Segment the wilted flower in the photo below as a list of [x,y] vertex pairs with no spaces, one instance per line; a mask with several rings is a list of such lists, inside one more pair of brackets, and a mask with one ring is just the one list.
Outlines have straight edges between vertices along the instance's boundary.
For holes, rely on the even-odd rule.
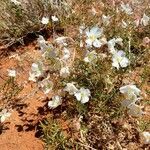
[[125,12],[126,14],[131,15],[133,13],[132,10],[132,9],[129,4],[124,4],[124,2],[122,2],[121,6],[121,10]]
[[31,71],[29,73],[29,80],[32,81],[36,82],[36,78],[41,76],[43,72],[43,67],[41,63],[33,63],[31,67]]
[[64,47],[63,50],[63,55],[62,59],[65,60],[69,59],[71,54],[70,53],[69,49],[68,49]]
[[74,83],[67,83],[66,87],[64,88],[64,92],[65,91],[69,92],[70,95],[74,95],[78,90],[75,86]]
[[55,22],[59,21],[59,19],[55,16],[51,16],[52,21]]
[[150,18],[150,17],[149,17],[144,13],[143,17],[141,19],[141,24],[145,26],[147,26],[149,24]]
[[61,44],[65,46],[67,46],[66,40],[70,37],[62,36],[55,39],[55,40],[57,44]]
[[55,109],[57,107],[62,104],[62,100],[60,96],[57,95],[52,97],[52,101],[49,101],[48,103],[48,107],[51,109]]
[[41,23],[45,25],[49,23],[49,18],[47,17],[43,17],[41,21]]
[[117,68],[118,70],[121,66],[123,68],[127,67],[129,63],[129,59],[125,56],[125,52],[121,50],[113,54],[112,61],[113,61],[112,66]]
[[9,112],[5,109],[3,109],[0,113],[0,122],[4,122],[9,116],[10,118],[11,113]]
[[131,99],[135,99],[138,97],[136,96],[140,96],[139,95],[141,91],[141,90],[136,87],[136,85],[131,85],[133,84],[129,85],[123,86],[120,88],[120,92],[126,96],[126,98],[130,100],[130,99],[133,100]]
[[81,88],[79,89],[81,90],[79,90],[74,94],[77,100],[80,101],[82,102],[80,103],[84,103],[83,104],[88,102],[89,100],[90,95],[91,96],[90,90],[89,89]]
[[66,67],[61,68],[60,72],[60,76],[64,78],[68,77],[70,74],[69,67],[66,66]]
[[128,106],[129,111],[128,109],[128,114],[133,116],[138,117],[142,116],[143,113],[142,108],[142,107],[134,103],[133,103]]
[[47,41],[45,41],[44,37],[40,35],[39,34],[39,38],[37,39],[38,45],[39,43],[40,49],[44,52],[47,48]]
[[22,3],[17,0],[11,0],[11,2],[12,2],[16,5],[20,5]]
[[47,77],[47,78],[43,80],[40,82],[39,83],[39,84],[42,89],[44,93],[44,94],[48,94],[53,88],[53,82],[49,80],[49,77]]
[[102,15],[102,18],[103,24],[107,26],[108,24],[109,26],[110,20],[111,17],[108,15],[108,16]]
[[84,59],[85,62],[91,63],[96,61],[97,59],[97,52],[96,54],[95,50],[92,51],[87,53],[86,57]]
[[16,70],[14,70],[8,69],[8,76],[12,77],[16,77]]
[[150,132],[146,132],[146,131],[142,133],[142,136],[144,144],[150,144]]
[[87,28],[85,32],[87,37],[86,41],[85,41],[88,46],[92,46],[93,44],[93,46],[99,48],[97,47],[101,47],[102,44],[98,38],[100,38],[102,35],[103,30],[101,28],[97,27],[93,27],[91,30],[88,29]]

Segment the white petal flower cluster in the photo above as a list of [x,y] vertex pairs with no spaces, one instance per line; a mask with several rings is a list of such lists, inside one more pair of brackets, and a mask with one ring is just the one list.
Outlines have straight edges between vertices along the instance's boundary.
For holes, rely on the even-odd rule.
[[5,121],[5,120],[11,116],[11,113],[9,112],[5,109],[3,109],[0,113],[0,121],[1,123]]
[[112,66],[117,68],[118,70],[120,67],[123,68],[127,67],[129,63],[129,59],[124,55],[126,55],[124,51],[120,50],[121,51],[117,51],[117,52],[113,54],[112,61],[113,61]]
[[64,90],[65,91],[69,92],[70,95],[74,95],[76,97],[77,101],[79,101],[83,104],[88,102],[89,100],[90,95],[91,97],[91,93],[89,89],[87,89],[83,88],[83,87],[78,90],[75,86],[74,83],[67,83],[67,84]]
[[108,46],[108,49],[109,51],[112,55],[112,66],[118,69],[121,67],[122,68],[124,68],[128,66],[130,62],[129,61],[129,60],[126,56],[125,52],[121,50],[118,51],[115,47],[116,45],[117,44],[122,46],[123,44],[123,39],[121,38],[114,38],[112,39],[107,42]]
[[16,77],[16,70],[8,69],[8,76],[12,77]]
[[75,93],[75,95],[76,99],[82,103],[83,104],[88,102],[89,100],[90,95],[91,96],[90,90],[89,89],[81,88]]
[[143,114],[142,107],[136,104],[136,102],[141,98],[137,97],[140,95],[141,90],[139,89],[134,85],[127,85],[122,87],[121,86],[120,91],[123,95],[124,93],[124,95],[126,99],[122,101],[122,105],[123,107],[127,107],[128,109],[128,113],[133,116],[136,116],[137,117],[142,115]]
[[50,109],[54,109],[60,105],[62,104],[62,98],[59,96],[57,95],[52,97],[52,101],[50,101],[48,102],[48,106]]
[[31,67],[31,71],[29,73],[29,80],[35,82],[36,82],[37,78],[41,76],[43,73],[43,66],[41,62],[37,63],[33,63]]
[[126,4],[125,5],[123,1],[121,5],[121,10],[127,14],[130,15],[134,12],[133,11],[129,4],[128,3]]
[[102,36],[103,30],[103,29],[96,26],[90,29],[88,27],[85,31],[86,37],[87,37],[85,43],[86,41],[87,46],[89,47],[93,46],[97,48],[101,47],[103,43],[101,42],[99,38]]
[[42,24],[47,25],[49,22],[49,18],[47,17],[43,17],[41,21]]

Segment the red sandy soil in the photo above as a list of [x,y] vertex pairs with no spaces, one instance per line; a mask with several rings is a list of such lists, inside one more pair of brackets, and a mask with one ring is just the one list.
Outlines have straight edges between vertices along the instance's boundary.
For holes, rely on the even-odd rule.
[[[36,83],[30,82],[28,80],[28,73],[31,67],[32,61],[36,60],[37,59],[39,54],[38,50],[35,50],[35,46],[34,44],[29,46],[25,46],[24,48],[20,48],[17,52],[13,53],[8,56],[1,59],[0,62],[0,76],[4,79],[0,78],[0,82],[1,86],[5,81],[3,79],[8,80],[7,73],[7,69],[16,69],[17,73],[17,75],[16,79],[18,84],[22,86],[23,86],[23,90],[17,96],[18,101],[10,102],[14,100],[12,100],[5,102],[5,101],[0,103],[0,105],[5,107],[7,108],[11,108],[13,102],[14,106],[14,107],[12,111],[11,117],[7,119],[4,125],[4,129],[6,127],[9,129],[4,130],[0,136],[0,150],[43,150],[44,146],[41,140],[35,137],[36,130],[37,124],[38,124],[40,120],[42,120],[43,115],[40,115],[40,108],[44,108],[42,107],[48,102],[44,102],[46,98],[42,91],[40,91],[36,92],[37,87]],[[18,54],[21,60],[19,60],[16,57],[10,58],[10,56],[15,56],[13,55]],[[0,98],[2,97],[2,93],[0,93]]]

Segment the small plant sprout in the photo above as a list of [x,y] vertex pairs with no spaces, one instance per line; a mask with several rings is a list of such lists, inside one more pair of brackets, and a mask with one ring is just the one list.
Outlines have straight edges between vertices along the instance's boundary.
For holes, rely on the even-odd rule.
[[70,74],[69,67],[66,66],[66,67],[61,68],[60,72],[60,76],[64,78],[68,77]]
[[51,16],[52,22],[58,22],[60,20],[55,16]]
[[47,17],[43,17],[41,21],[42,24],[47,25],[49,22],[49,18]]
[[125,52],[121,50],[113,54],[112,61],[113,61],[112,66],[117,68],[119,70],[120,67],[123,68],[127,67],[129,64],[129,59],[125,56]]
[[74,83],[67,83],[66,88],[65,86],[64,91],[69,92],[70,95],[73,95],[79,90],[75,87]]
[[143,17],[141,19],[141,25],[147,26],[149,24],[150,18],[149,16],[148,16],[144,13]]
[[128,110],[128,114],[135,117],[141,117],[144,113],[142,110],[143,106],[140,106],[134,103],[131,103],[128,107],[127,105]]
[[92,63],[96,61],[97,59],[97,54],[94,50],[92,51],[87,53],[86,57],[84,59],[85,62]]
[[77,100],[78,101],[79,101],[83,104],[88,102],[89,100],[90,95],[91,97],[91,93],[89,89],[86,89],[82,87],[83,88],[79,88],[81,89],[79,90],[74,94]]
[[47,78],[43,80],[40,82],[39,81],[39,85],[42,89],[44,93],[44,94],[48,94],[53,88],[53,82],[49,80],[49,77],[47,77]]
[[52,97],[52,101],[50,101],[48,102],[48,106],[50,109],[54,109],[58,107],[58,106],[62,104],[62,98],[59,96],[57,95]]
[[129,4],[124,4],[124,2],[122,2],[121,5],[121,10],[127,14],[129,15],[133,14],[133,13],[132,9]]
[[42,63],[33,63],[31,67],[31,71],[29,73],[29,80],[32,81],[36,82],[36,78],[41,76],[43,72],[43,69],[42,65],[43,67]]
[[105,26],[108,26],[110,23],[110,18],[112,18],[108,15],[109,16],[102,15],[102,21]]
[[8,109],[3,109],[0,113],[0,122],[2,123],[8,118],[11,116],[11,113],[6,110]]
[[8,76],[12,77],[16,77],[16,70],[8,69]]
[[22,3],[17,0],[11,0],[11,2],[12,2],[16,5],[20,5]]
[[150,144],[150,132],[145,131],[143,132],[142,133],[142,137],[144,144]]
[[88,27],[85,31],[87,38],[85,42],[86,42],[87,46],[91,47],[92,46],[96,47],[97,48],[101,47],[102,44],[99,39],[102,35],[103,31],[103,29],[96,26],[94,27],[93,27],[90,31]]

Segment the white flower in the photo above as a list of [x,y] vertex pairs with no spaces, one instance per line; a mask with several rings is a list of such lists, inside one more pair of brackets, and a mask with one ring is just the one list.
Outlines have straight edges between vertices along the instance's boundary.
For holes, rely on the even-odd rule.
[[4,122],[9,116],[10,118],[11,113],[9,112],[5,109],[3,109],[0,113],[0,122]]
[[12,2],[16,5],[20,5],[22,3],[17,0],[11,0],[11,2]]
[[55,22],[59,21],[59,19],[55,16],[51,16],[52,21]]
[[125,52],[121,50],[113,54],[112,61],[113,61],[112,66],[117,68],[118,70],[121,66],[123,68],[127,67],[129,63],[129,59],[125,56]]
[[47,78],[43,80],[40,82],[39,83],[39,84],[42,89],[44,93],[44,94],[48,94],[53,88],[53,82],[49,80],[49,77],[47,77]]
[[38,37],[37,41],[39,45],[41,50],[44,51],[47,49],[47,41],[45,41],[44,37],[40,35],[39,34],[39,39]]
[[144,14],[141,20],[141,24],[145,26],[147,26],[149,24],[150,18],[150,17],[148,17],[144,12]]
[[146,131],[142,133],[143,140],[144,144],[150,144],[150,132],[146,132]]
[[57,95],[52,97],[52,101],[49,101],[48,103],[48,107],[51,109],[55,109],[57,107],[62,104],[62,100],[60,96]]
[[111,17],[109,16],[102,15],[102,18],[103,24],[107,26],[108,24],[109,26],[110,20]]
[[94,45],[92,46],[99,48],[97,47],[101,47],[102,43],[100,42],[98,38],[100,38],[102,35],[103,30],[101,28],[97,27],[93,27],[91,30],[87,29],[86,29],[85,33],[86,33],[87,38],[85,42],[86,42],[87,46],[91,46]]
[[124,2],[122,2],[121,6],[121,10],[125,12],[126,14],[131,15],[133,13],[132,10],[132,9],[129,4],[124,4]]
[[133,103],[128,106],[129,111],[128,109],[128,114],[133,116],[138,117],[142,116],[143,113],[142,108],[142,107],[134,103]]
[[90,95],[91,96],[90,90],[89,89],[81,88],[79,89],[81,90],[79,90],[74,94],[77,100],[80,101],[82,102],[80,103],[84,103],[83,104],[88,102],[89,100]]
[[69,92],[70,95],[74,95],[78,90],[75,86],[74,83],[67,83],[66,87],[64,88],[64,92],[65,91]]
[[47,17],[43,17],[41,21],[41,23],[45,25],[49,23],[49,18]]
[[119,37],[120,38],[114,38],[110,40],[107,42],[108,46],[108,49],[112,55],[113,54],[116,53],[115,45],[118,44],[122,46],[123,44],[123,39]]
[[70,53],[69,49],[68,49],[64,47],[63,50],[63,55],[62,59],[66,60],[69,59],[71,54]]
[[86,58],[85,56],[84,61],[89,63],[94,62],[97,60],[97,52],[96,54],[95,50],[92,51],[87,53]]
[[60,76],[64,78],[68,77],[70,75],[69,68],[70,67],[64,67],[62,68],[61,68],[60,72]]
[[[133,85],[131,84],[131,85],[126,85],[126,86],[123,86],[119,89],[122,94],[124,94],[126,96],[127,99],[136,99],[138,95],[139,96],[139,94],[140,94],[141,90],[136,87],[136,85]],[[136,96],[136,97],[135,97]]]
[[36,77],[40,77],[42,75],[43,71],[42,64],[40,63],[33,63],[31,67],[31,71],[29,73],[29,80],[32,81],[36,82]]
[[8,69],[8,76],[12,77],[16,77],[16,70],[14,70]]

